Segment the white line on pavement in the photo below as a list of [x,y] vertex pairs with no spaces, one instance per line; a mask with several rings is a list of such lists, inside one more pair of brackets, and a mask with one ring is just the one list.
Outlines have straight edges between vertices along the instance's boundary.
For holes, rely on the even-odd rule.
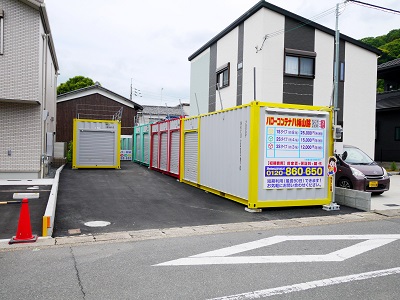
[[[340,262],[358,255],[385,245],[400,239],[400,234],[383,234],[381,235],[312,235],[306,236],[302,235],[298,236],[275,236],[271,237],[214,250],[199,254],[166,262],[154,266],[172,266],[195,265],[239,264],[254,264],[277,263],[304,262]],[[289,255],[251,256],[230,256],[237,254],[288,241],[313,241],[316,240],[355,240],[359,242],[351,246],[321,255]]]
[[215,298],[209,299],[207,300],[239,300],[248,299],[246,300],[265,298],[271,296],[278,295],[307,290],[319,287],[323,287],[333,285],[355,281],[363,280],[380,277],[397,274],[400,274],[400,267],[389,269],[362,273],[356,274],[313,281],[297,284],[268,289],[245,293]]

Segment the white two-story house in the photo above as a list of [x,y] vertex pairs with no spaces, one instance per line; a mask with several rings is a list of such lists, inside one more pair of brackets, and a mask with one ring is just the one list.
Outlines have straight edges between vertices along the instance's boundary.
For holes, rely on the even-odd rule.
[[[335,38],[335,31],[264,1],[260,1],[253,7],[190,56],[191,68],[190,89],[191,115],[201,114],[227,108],[251,102],[255,99],[264,102],[299,104],[319,106],[333,106],[333,93]],[[377,59],[380,51],[345,35],[340,35],[339,60],[340,64],[338,106],[338,123],[344,127],[343,142],[357,146],[366,151],[370,156],[374,158],[375,108],[377,68]]]
[[53,154],[53,148],[56,125],[56,93],[58,64],[46,8],[42,0],[0,0],[0,139],[0,179],[9,179],[40,178],[45,175],[47,165]]

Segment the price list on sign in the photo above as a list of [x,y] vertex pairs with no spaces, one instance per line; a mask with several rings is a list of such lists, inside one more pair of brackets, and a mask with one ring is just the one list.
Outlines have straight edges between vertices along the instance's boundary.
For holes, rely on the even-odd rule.
[[325,182],[324,173],[324,169],[326,134],[326,119],[323,117],[302,117],[291,115],[266,115],[265,124],[265,152],[264,163],[265,167],[264,182],[264,189],[306,188],[323,188]]

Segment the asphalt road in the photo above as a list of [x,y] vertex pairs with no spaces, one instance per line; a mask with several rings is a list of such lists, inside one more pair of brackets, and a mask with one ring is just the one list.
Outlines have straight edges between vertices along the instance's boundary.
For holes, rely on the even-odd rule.
[[[343,206],[339,211],[324,211],[321,206],[311,207],[296,207],[269,209],[264,209],[262,213],[249,213],[244,210],[245,206],[185,184],[179,182],[174,178],[149,169],[143,166],[130,162],[121,162],[121,170],[107,169],[83,169],[73,170],[67,165],[61,173],[59,185],[55,227],[53,236],[64,236],[76,234],[82,234],[116,232],[149,229],[244,222],[270,220],[288,219],[302,217],[348,214],[359,210]],[[109,222],[110,225],[103,227],[87,227],[85,222],[100,221]]]
[[[7,299],[141,299],[186,299],[245,299],[239,295],[244,293],[248,299],[282,299],[310,300],[365,299],[397,299],[400,292],[400,262],[399,258],[400,240],[400,219],[389,218],[381,221],[347,223],[327,225],[218,234],[118,243],[59,246],[16,251],[0,252],[0,274],[8,274],[0,277],[0,299]],[[197,258],[206,259],[216,258],[218,264],[174,265],[170,263],[183,258]],[[330,256],[337,251],[342,252],[329,261],[315,259]],[[278,238],[292,239],[268,245],[267,241]],[[270,258],[270,262],[254,263],[263,257]],[[298,261],[282,262],[282,258],[296,258]],[[235,259],[241,262],[232,263]],[[392,234],[391,239],[386,236]]]

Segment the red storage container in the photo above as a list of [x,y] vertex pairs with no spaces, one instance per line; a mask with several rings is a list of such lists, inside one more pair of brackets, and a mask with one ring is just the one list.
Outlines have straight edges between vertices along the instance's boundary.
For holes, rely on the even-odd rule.
[[180,166],[180,147],[181,119],[174,119],[151,124],[151,140],[150,163],[150,169],[156,170],[174,177],[179,178]]

